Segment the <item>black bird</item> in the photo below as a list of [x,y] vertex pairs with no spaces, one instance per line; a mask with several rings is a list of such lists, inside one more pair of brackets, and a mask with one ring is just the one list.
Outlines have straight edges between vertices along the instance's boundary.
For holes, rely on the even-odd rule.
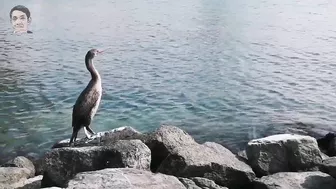
[[93,135],[96,133],[90,128],[91,122],[97,111],[101,100],[102,92],[102,88],[101,79],[100,75],[93,65],[93,58],[102,52],[96,49],[92,49],[87,52],[85,58],[85,62],[87,69],[91,75],[91,79],[86,88],[82,91],[73,107],[72,120],[72,124],[73,130],[69,145],[69,146],[76,141],[77,135],[80,129],[84,128],[85,135],[86,135],[88,139],[92,137],[87,133],[89,132]]

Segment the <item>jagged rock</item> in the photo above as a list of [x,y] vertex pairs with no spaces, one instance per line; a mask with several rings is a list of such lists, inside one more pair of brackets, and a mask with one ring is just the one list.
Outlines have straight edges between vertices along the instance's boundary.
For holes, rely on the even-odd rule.
[[30,170],[26,168],[10,167],[0,167],[0,188],[3,189],[11,189],[20,187],[24,185],[24,183],[29,177],[31,173],[31,171]]
[[329,132],[324,136],[317,139],[318,145],[322,152],[323,151],[326,155],[331,156],[335,156],[336,154],[336,134],[334,133]]
[[182,147],[184,146],[196,144],[195,140],[189,135],[184,131],[176,127],[172,126],[166,126],[164,125],[154,132],[147,135],[147,137],[143,138],[144,143],[150,148],[152,157],[151,168],[152,171],[155,172],[162,162],[170,153],[170,151],[172,151],[176,148],[181,146]]
[[68,180],[72,178],[76,173],[88,171],[93,171],[108,168],[119,168],[126,167],[149,170],[151,157],[150,149],[143,143],[139,140],[120,140],[109,146],[104,146],[72,148],[68,147],[54,149],[46,154],[44,161],[44,176],[42,182],[42,187],[48,187],[52,186],[65,187]]
[[43,161],[44,160],[43,157],[40,157],[40,158],[32,160],[33,165],[34,163],[35,171],[35,176],[42,175],[43,175],[44,170],[44,166]]
[[23,186],[22,187],[18,187],[18,189],[40,189],[41,187],[41,181],[43,177],[44,176],[40,175],[26,180],[23,182]]
[[30,160],[33,164],[35,169],[35,176],[42,175],[43,175],[43,171],[42,162],[43,157],[40,157],[43,155],[39,154],[33,153],[28,153],[25,157]]
[[311,172],[286,172],[276,173],[272,175],[266,176],[261,177],[263,178],[257,179],[255,180],[254,184],[254,188],[259,189],[335,189],[336,187],[336,181],[334,178],[327,174],[318,171],[315,171]]
[[185,189],[184,185],[175,177],[158,173],[158,174],[153,173],[149,171],[135,169],[133,168],[118,168],[114,169],[105,169],[97,171],[85,172],[77,174],[73,179],[69,181],[68,188],[74,189],[75,188],[85,188],[98,189],[102,188],[125,189],[180,189]]
[[[86,138],[79,138],[76,140],[75,147],[93,146],[97,146],[108,145],[115,142],[119,140],[123,140],[140,139],[142,135],[142,134],[133,128],[128,126],[124,126],[126,127],[120,127],[109,131],[99,132],[90,139]],[[58,142],[52,146],[52,148],[56,148],[69,147],[69,143],[70,139],[66,139]]]
[[23,156],[19,156],[9,161],[2,165],[0,166],[3,167],[12,167],[25,168],[29,170],[29,178],[35,176],[35,168],[33,164],[30,160]]
[[237,158],[245,162],[248,162],[248,157],[247,159],[246,151],[244,150],[240,151],[237,153]]
[[320,171],[321,171],[330,175],[336,179],[336,157],[333,157],[323,160],[322,164],[320,166]]
[[322,158],[316,141],[313,137],[291,134],[280,134],[278,135],[274,135],[267,137],[250,141],[246,149],[246,153],[248,158],[249,165],[250,164],[257,176],[262,176],[280,172],[295,171],[299,171],[318,170],[318,164],[322,163]]
[[336,156],[336,137],[332,139],[329,145],[327,150],[327,154],[332,157],[332,156]]
[[213,181],[208,179],[199,177],[185,178],[180,177],[179,179],[184,185],[187,189],[228,189],[227,187],[223,187],[218,185]]
[[226,186],[233,189],[238,188],[247,187],[255,176],[251,168],[247,164],[240,160],[230,151],[221,145],[213,142],[207,142],[203,144],[199,144],[189,135],[184,131],[176,127],[163,125],[157,130],[148,136],[145,140],[145,142],[151,150],[152,154],[152,161],[151,170],[180,177],[203,177],[215,181],[218,185]]
[[322,151],[321,154],[322,160],[329,159],[330,157],[324,153]]

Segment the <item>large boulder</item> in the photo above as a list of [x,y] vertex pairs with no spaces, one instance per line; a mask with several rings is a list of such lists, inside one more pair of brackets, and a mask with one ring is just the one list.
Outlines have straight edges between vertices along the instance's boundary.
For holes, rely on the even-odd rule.
[[320,169],[321,171],[330,175],[335,178],[336,178],[336,157],[333,157],[323,160],[322,164],[320,165]]
[[[120,127],[109,131],[99,132],[94,135],[89,139],[85,137],[86,138],[78,138],[75,143],[76,148],[77,147],[92,146],[97,146],[108,145],[115,142],[119,140],[123,140],[140,139],[142,135],[141,133],[133,128],[128,126],[123,126],[125,127]],[[52,147],[52,148],[56,148],[69,147],[69,143],[70,139],[65,139],[55,143]]]
[[187,189],[228,189],[227,187],[223,187],[218,185],[213,181],[208,179],[199,177],[185,178],[180,177],[179,180],[184,184]]
[[8,189],[17,188],[23,186],[24,186],[25,181],[28,179],[31,173],[29,169],[25,168],[9,167],[0,167],[0,188],[3,189]]
[[42,175],[43,175],[43,168],[42,166],[43,154],[39,154],[31,152],[25,155],[25,157],[31,161],[34,166],[35,170],[35,176]]
[[25,157],[21,156],[19,156],[9,161],[2,165],[0,166],[3,167],[12,167],[25,168],[29,170],[29,177],[34,177],[35,175],[35,169],[34,165],[30,160]]
[[312,137],[293,134],[280,134],[278,135],[274,135],[267,137],[250,141],[246,149],[246,153],[248,158],[249,165],[250,164],[257,176],[263,176],[279,172],[282,172],[318,170],[318,166],[322,161],[321,153],[318,147],[316,139]]
[[149,170],[151,158],[151,153],[149,148],[139,140],[120,140],[109,146],[82,147],[78,148],[73,148],[67,147],[54,149],[50,152],[48,152],[44,158],[44,174],[42,182],[42,187],[58,186],[59,187],[66,187],[68,180],[72,178],[76,174],[81,172],[98,170],[106,168],[121,168],[126,167]]
[[266,176],[261,177],[263,178],[257,179],[255,180],[254,184],[254,188],[257,189],[335,189],[336,187],[336,181],[334,178],[327,174],[317,171],[314,171],[310,172],[286,172],[276,173],[272,175]]
[[94,188],[98,189],[102,188],[125,189],[161,189],[185,189],[184,185],[175,177],[158,173],[158,174],[153,173],[149,171],[142,170],[131,168],[116,168],[114,169],[106,169],[95,171],[79,173],[71,180],[70,180],[67,188]]
[[326,155],[331,156],[335,156],[336,154],[336,134],[331,132],[329,132],[324,136],[317,139],[318,145],[320,147],[321,151],[323,151]]
[[19,156],[1,165],[0,170],[0,188],[3,189],[14,189],[18,188],[23,189],[35,189],[40,188],[40,185],[42,177],[34,177],[35,175],[35,168],[33,164],[30,160],[25,157],[21,156]]
[[239,188],[248,187],[255,176],[254,172],[252,171],[251,167],[242,161],[241,161],[230,151],[221,145],[213,142],[207,142],[203,144],[199,144],[189,135],[184,131],[176,127],[164,125],[151,134],[144,140],[151,150],[152,154],[152,163],[151,167],[153,172],[159,172],[180,177],[203,177],[212,180],[217,184],[231,188]]
[[41,175],[37,176],[34,176],[36,177],[30,178],[28,179],[23,182],[23,186],[18,187],[18,189],[40,189],[41,187],[41,183],[43,176]]

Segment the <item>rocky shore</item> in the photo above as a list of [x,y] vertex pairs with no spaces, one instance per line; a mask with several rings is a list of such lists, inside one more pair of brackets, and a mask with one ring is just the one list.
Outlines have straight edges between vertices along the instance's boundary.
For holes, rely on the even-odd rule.
[[210,142],[199,144],[186,132],[174,126],[162,125],[157,130],[147,133],[141,133],[130,127],[123,127],[109,131],[99,133],[92,139],[79,139],[76,143],[76,147],[68,147],[69,138],[56,143],[42,158],[34,159],[20,156],[0,166],[0,189],[11,189],[15,188],[26,189],[49,188],[81,188],[148,189],[283,189],[336,189],[336,156],[336,136],[331,132],[324,137],[316,139],[303,134],[289,133],[274,135],[249,141],[244,151],[235,154],[218,143]]

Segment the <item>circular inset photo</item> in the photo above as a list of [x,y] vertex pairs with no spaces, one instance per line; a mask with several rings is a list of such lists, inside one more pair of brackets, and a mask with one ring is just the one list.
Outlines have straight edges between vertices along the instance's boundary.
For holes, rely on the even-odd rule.
[[28,27],[31,23],[32,21],[31,14],[28,8],[22,5],[18,5],[14,7],[13,7],[10,12],[10,20],[15,33],[32,33],[32,31],[29,31]]

